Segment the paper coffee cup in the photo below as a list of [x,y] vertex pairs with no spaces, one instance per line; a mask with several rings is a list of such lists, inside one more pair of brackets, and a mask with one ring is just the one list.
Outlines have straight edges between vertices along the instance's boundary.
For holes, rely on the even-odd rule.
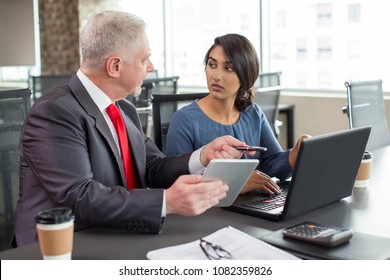
[[359,168],[355,182],[354,187],[359,188],[363,188],[368,186],[369,181],[371,173],[372,161],[373,157],[371,153],[367,151],[365,151],[361,164]]
[[72,252],[73,246],[74,224],[74,216],[70,208],[51,208],[38,213],[36,217],[38,238],[43,259],[48,260],[70,260]]

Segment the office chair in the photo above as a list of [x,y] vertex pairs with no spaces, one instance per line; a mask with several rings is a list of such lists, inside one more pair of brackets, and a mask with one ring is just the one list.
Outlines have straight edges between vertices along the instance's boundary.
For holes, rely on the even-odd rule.
[[133,103],[136,108],[137,111],[140,118],[144,133],[150,136],[151,131],[149,123],[150,123],[149,118],[150,120],[152,109],[152,104],[151,106],[152,96],[152,92],[154,87],[154,83],[152,82],[145,82],[145,80],[141,87],[141,93],[137,96],[128,96],[126,99]]
[[154,141],[160,150],[165,153],[166,143],[166,138],[169,126],[170,121],[174,112],[197,99],[201,99],[209,94],[205,92],[205,93],[174,94],[153,94],[152,108],[153,122]]
[[158,93],[156,94],[163,93],[172,94],[176,94],[178,90],[178,82],[179,76],[171,76],[169,77],[161,77],[151,78],[147,77],[144,81],[144,83],[154,83],[154,85],[153,94]]
[[270,87],[277,86],[281,85],[281,76],[282,72],[280,71],[276,71],[278,72],[267,72],[259,74],[259,76],[256,82],[254,87],[257,88]]
[[348,105],[343,111],[347,113],[349,120],[349,124],[350,128],[354,128],[366,126],[370,126],[372,127],[369,139],[366,148],[369,151],[381,148],[390,145],[390,135],[386,118],[385,107],[382,86],[382,80],[369,80],[371,81],[344,82],[347,89],[347,97]]
[[263,88],[276,87],[281,85],[281,79],[282,71],[277,71],[273,72],[265,72],[260,74],[254,86],[257,92],[256,104],[260,105],[266,115],[270,125],[273,131],[276,138],[278,138],[280,133],[279,127],[284,124],[279,120],[277,119],[278,115],[278,108],[279,102],[280,90],[276,91],[272,90],[269,91],[267,90],[264,92]]
[[148,73],[146,79],[155,79],[159,77],[158,72],[158,70],[156,69]]
[[281,86],[275,86],[273,87],[257,88],[256,92],[254,101],[258,104],[266,116],[269,123],[274,134],[277,139],[280,132],[279,126],[281,126],[282,122],[278,120],[279,111],[278,107],[279,105],[279,101]]
[[1,225],[5,224],[5,235],[11,235],[7,237],[9,243],[12,236],[12,226],[14,207],[17,201],[19,182],[19,148],[20,134],[24,120],[31,106],[31,91],[28,89],[0,88],[0,173],[1,177],[0,182],[0,196],[2,200],[0,212],[4,218],[5,223],[0,223]]
[[71,75],[71,74],[67,75],[50,75],[30,76],[29,79],[29,88],[30,88],[32,92],[32,96],[34,101],[56,87],[66,82],[67,82]]

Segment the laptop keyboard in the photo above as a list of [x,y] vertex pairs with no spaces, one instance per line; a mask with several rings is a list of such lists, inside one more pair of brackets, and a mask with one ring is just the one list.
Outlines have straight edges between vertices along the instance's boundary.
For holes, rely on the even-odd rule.
[[258,198],[247,201],[241,204],[240,205],[266,211],[272,210],[276,208],[280,207],[284,205],[287,194],[287,189],[282,189],[281,193],[279,194],[264,198]]

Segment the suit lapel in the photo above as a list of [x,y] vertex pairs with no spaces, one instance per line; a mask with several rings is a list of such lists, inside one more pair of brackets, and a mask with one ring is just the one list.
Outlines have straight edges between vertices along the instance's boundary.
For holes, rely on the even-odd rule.
[[104,117],[97,106],[92,99],[78,78],[76,74],[74,74],[69,81],[69,85],[74,94],[75,97],[88,115],[95,119],[95,126],[96,128],[106,140],[111,150],[115,157],[116,162],[119,168],[123,184],[127,188],[126,178],[125,175],[123,163],[114,139]]

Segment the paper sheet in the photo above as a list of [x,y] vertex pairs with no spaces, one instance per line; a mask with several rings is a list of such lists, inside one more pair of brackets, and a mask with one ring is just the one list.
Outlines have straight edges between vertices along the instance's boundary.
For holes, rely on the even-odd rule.
[[[241,260],[269,259],[272,260],[295,260],[300,259],[287,252],[277,248],[264,242],[241,231],[229,226],[221,229],[203,238],[204,240],[220,246],[232,255],[232,259]],[[192,242],[174,246],[154,250],[147,253],[147,258],[153,260],[207,260],[207,257],[200,246],[200,240],[196,240]]]

